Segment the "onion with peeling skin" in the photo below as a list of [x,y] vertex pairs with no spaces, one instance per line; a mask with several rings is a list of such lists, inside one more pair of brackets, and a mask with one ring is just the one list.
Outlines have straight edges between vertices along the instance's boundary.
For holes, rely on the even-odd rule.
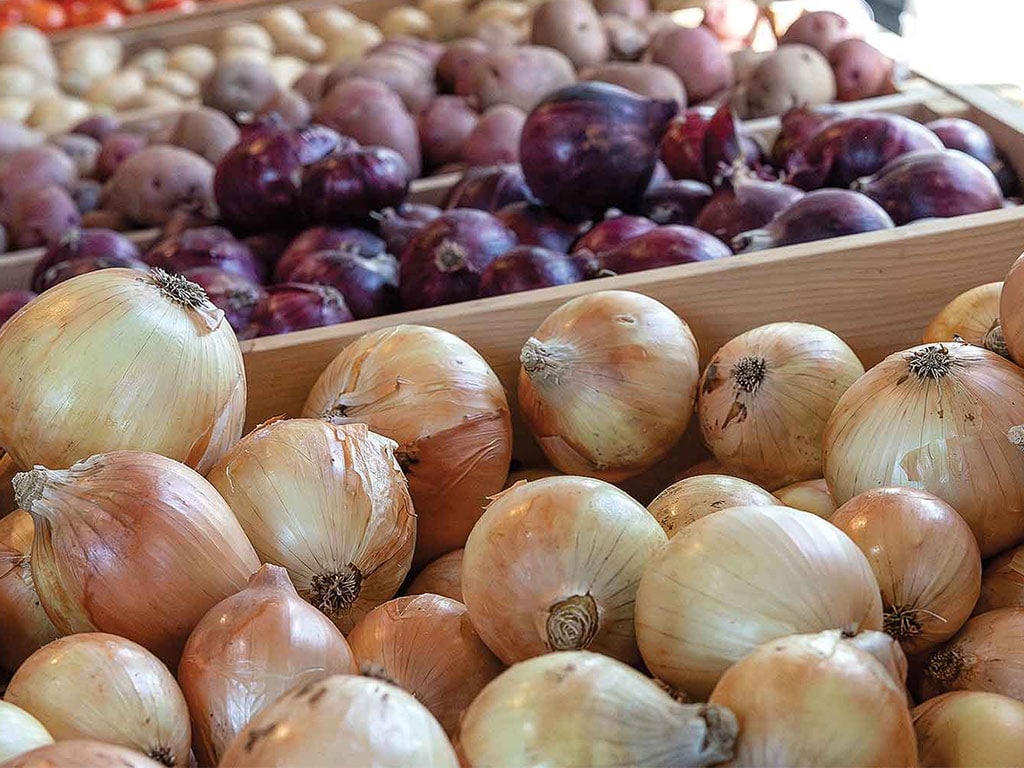
[[1024,545],[1010,550],[991,560],[987,563],[982,575],[980,596],[974,610],[975,615],[1003,608],[1024,607]]
[[7,766],[9,760],[36,749],[54,743],[54,739],[43,725],[29,713],[11,703],[0,700],[0,761]]
[[57,638],[59,634],[42,607],[31,576],[31,549],[34,536],[32,517],[26,511],[16,510],[0,518],[0,616],[4,616],[0,628],[0,669],[12,673],[36,650]]
[[1015,768],[1020,765],[1022,751],[1024,747],[1024,703],[1000,694],[974,691],[955,691],[930,699],[913,709],[912,714],[918,745],[920,765],[925,767],[948,768]]
[[3,764],[5,768],[110,768],[115,765],[119,768],[159,768],[162,764],[151,759],[136,750],[94,741],[68,740],[51,745],[39,748]]
[[464,550],[460,548],[444,555],[426,565],[419,573],[405,591],[405,595],[432,594],[443,596],[463,603],[463,598],[461,582],[461,573]]
[[971,289],[960,294],[942,309],[931,321],[923,334],[922,343],[951,342],[959,338],[971,344],[983,347],[1004,357],[1010,357],[999,321],[1000,298],[1003,286],[1003,282],[992,282]]
[[650,187],[643,195],[638,208],[639,213],[660,225],[692,225],[712,198],[712,189],[701,182],[690,180],[670,180]]
[[707,474],[681,480],[666,488],[646,508],[656,519],[670,538],[680,529],[708,515],[726,508],[741,506],[780,506],[779,499],[755,484],[739,478],[725,475]]
[[828,520],[838,507],[830,494],[826,481],[822,478],[794,483],[773,491],[773,495],[785,506],[808,512]]

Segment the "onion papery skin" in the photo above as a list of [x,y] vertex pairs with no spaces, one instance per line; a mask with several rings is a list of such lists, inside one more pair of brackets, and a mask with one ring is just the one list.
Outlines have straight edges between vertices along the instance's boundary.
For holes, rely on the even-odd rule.
[[173,668],[191,631],[207,611],[220,600],[238,591],[259,565],[257,556],[230,509],[206,480],[186,466],[156,454],[122,451],[94,456],[65,470],[37,470],[14,477],[20,505],[33,515],[35,534],[31,557],[32,576],[44,608],[60,633],[99,631],[119,635],[142,645]]
[[822,478],[813,480],[801,481],[776,490],[772,493],[784,506],[812,513],[828,520],[838,507],[837,506],[828,489],[827,482]]
[[435,718],[413,696],[386,682],[355,675],[335,675],[295,688],[259,713],[234,741],[220,763],[223,768],[266,768],[270,766],[415,766],[419,768],[458,768],[459,764],[453,748]]
[[717,764],[732,757],[737,725],[730,710],[713,705],[679,703],[651,680],[630,667],[604,655],[582,651],[565,651],[541,656],[516,664],[487,686],[464,714],[459,741],[459,752],[468,768],[498,767],[513,768],[547,765],[563,768],[590,768],[594,766],[703,766]]
[[1007,608],[988,612],[970,619],[947,644],[931,652],[924,665],[920,690],[922,700],[953,690],[966,690],[990,692],[1009,696],[1019,701],[1024,701],[1024,646],[1019,642],[1024,633],[1024,608]]
[[882,608],[877,583],[865,557],[845,533],[812,514],[782,507],[734,507],[709,515],[680,530],[650,562],[642,577],[636,600],[636,629],[640,650],[647,666],[656,677],[696,698],[707,698],[727,668],[761,644],[791,634],[838,629],[848,632],[882,629]]
[[681,480],[663,490],[646,508],[656,519],[670,538],[680,529],[703,517],[726,508],[741,506],[780,506],[780,501],[771,494],[755,484],[739,478],[725,475],[707,474]]
[[13,673],[31,653],[60,636],[43,609],[33,583],[30,566],[30,554],[34,535],[32,518],[27,512],[16,510],[0,518],[0,616],[4,617],[0,625],[0,670]]
[[28,752],[4,764],[4,768],[110,768],[115,765],[119,768],[159,768],[162,764],[147,757],[136,750],[93,741],[77,740],[67,740]]
[[689,108],[670,122],[660,145],[660,158],[675,179],[689,179],[705,182],[709,181],[705,173],[705,166],[703,154],[704,140],[710,120],[715,114],[714,108],[703,106]]
[[201,765],[217,765],[230,742],[260,710],[297,685],[314,681],[327,674],[348,674],[357,671],[353,655],[343,635],[329,619],[298,596],[284,569],[267,563],[253,575],[245,589],[215,605],[192,632],[178,668],[178,678],[192,718],[197,754]]
[[551,463],[562,472],[589,476],[615,482],[637,475],[667,454],[687,429],[696,395],[699,351],[688,325],[667,307],[641,294],[622,291],[601,291],[571,300],[549,315],[521,349],[518,397],[524,420]]
[[426,565],[413,580],[405,591],[405,595],[431,594],[443,596],[459,602],[463,602],[461,579],[462,562],[464,550],[460,548],[452,551],[434,560]]
[[725,672],[711,696],[710,703],[733,709],[741,729],[732,766],[742,767],[836,766],[889,768],[917,766],[917,745],[904,690],[875,658],[844,640],[839,630],[812,635],[797,635],[765,643]]
[[0,329],[0,442],[19,466],[65,467],[94,454],[128,448],[160,453],[204,472],[241,436],[245,416],[246,390],[242,356],[231,326],[197,286],[181,278],[154,271],[148,275],[125,269],[107,269],[79,276],[47,291]]
[[162,662],[140,645],[113,635],[101,633],[80,633],[56,640],[33,654],[19,669],[12,679],[5,694],[5,700],[22,708],[37,718],[56,740],[89,739],[134,749],[167,766],[188,766],[191,737],[188,707],[174,677]]
[[983,347],[1004,357],[1009,357],[1007,347],[999,321],[1000,296],[1003,288],[1003,282],[992,282],[971,289],[960,294],[942,309],[931,321],[923,334],[922,343],[951,342],[958,336],[968,343]]
[[853,498],[836,511],[830,520],[852,539],[867,557],[881,589],[884,629],[899,641],[907,655],[914,655],[933,648],[952,637],[967,620],[978,598],[981,580],[981,560],[976,541],[969,527],[951,506],[929,493],[907,488],[884,488],[868,491]]
[[926,768],[1013,768],[1019,765],[1024,748],[1024,703],[998,694],[974,691],[955,691],[931,699],[914,708],[912,715],[917,738],[920,765]]
[[286,568],[298,594],[318,608],[344,632],[350,630],[369,610],[395,595],[408,573],[416,536],[415,515],[405,479],[395,458],[393,441],[372,432],[364,424],[336,425],[312,418],[274,421],[251,432],[212,469],[208,477],[234,511],[262,560]]
[[423,326],[401,325],[364,335],[340,353],[315,383],[302,411],[305,417],[327,418],[337,423],[362,423],[399,444],[396,454],[405,473],[417,515],[417,546],[413,567],[427,563],[442,554],[463,546],[489,497],[503,489],[511,456],[512,433],[508,404],[501,383],[481,356],[471,347],[453,334]]
[[615,487],[601,481],[578,477],[555,477],[519,484],[495,497],[466,542],[462,568],[463,595],[474,627],[487,646],[507,665],[555,650],[594,650],[635,665],[640,661],[633,624],[635,590],[646,565],[668,538],[657,522],[640,504]]
[[1024,545],[1008,551],[991,560],[986,564],[983,572],[979,599],[974,610],[975,615],[1002,608],[1024,607]]
[[786,167],[789,155],[795,149],[816,133],[824,124],[841,115],[840,110],[820,105],[815,107],[801,106],[791,108],[780,116],[780,130],[771,148],[771,159],[778,168]]
[[771,181],[766,181],[746,175],[737,175],[732,178],[730,184],[717,190],[701,211],[694,222],[694,226],[713,235],[725,243],[730,244],[734,238],[746,231],[765,227],[775,215],[786,209],[804,195],[803,191],[789,185]]
[[826,329],[803,323],[774,323],[749,330],[722,346],[710,361],[701,377],[697,410],[703,438],[709,449],[729,472],[754,479],[762,487],[773,489],[821,475],[821,440],[828,418],[843,393],[864,373],[863,365],[842,339]]
[[999,316],[1003,338],[1011,359],[1020,366],[1024,360],[1024,254],[1014,262],[1005,279],[1000,297]]
[[33,750],[54,743],[54,739],[40,722],[29,713],[11,703],[0,700],[0,760],[6,766],[8,761]]
[[377,607],[361,620],[347,636],[362,674],[383,679],[414,695],[438,720],[450,737],[455,735],[463,712],[482,689],[504,669],[504,665],[491,652],[478,636],[471,623],[465,605],[449,598],[431,594],[395,598]]
[[983,558],[1000,552],[1024,540],[1024,453],[1014,441],[1024,418],[1024,371],[990,351],[964,343],[923,345],[890,355],[858,380],[841,398],[830,418],[823,441],[823,471],[834,500],[841,505],[858,494],[875,487],[902,486],[928,491],[950,504],[973,529]]

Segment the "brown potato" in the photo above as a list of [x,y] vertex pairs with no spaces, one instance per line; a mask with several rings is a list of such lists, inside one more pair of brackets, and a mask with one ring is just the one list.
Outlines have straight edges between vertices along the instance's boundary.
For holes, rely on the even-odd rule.
[[630,62],[617,62],[591,68],[581,73],[581,79],[615,84],[648,98],[674,100],[683,110],[686,106],[686,94],[683,84],[673,71],[661,65]]
[[529,30],[500,19],[489,19],[478,24],[475,29],[474,36],[487,45],[490,50],[505,48],[522,44],[527,40]]
[[434,34],[433,23],[431,17],[421,9],[410,6],[401,6],[392,9],[383,15],[379,23],[379,27],[385,38],[408,35],[427,38],[432,38]]
[[815,49],[805,45],[783,45],[771,54],[758,66],[748,84],[746,100],[746,117],[761,117],[781,114],[792,107],[826,103],[834,100],[836,93],[835,80],[827,60]]
[[475,62],[487,54],[488,48],[482,41],[470,38],[464,38],[448,44],[436,67],[436,80],[442,92],[451,93],[462,96],[469,96],[472,92],[472,68]]
[[419,7],[430,17],[435,35],[439,40],[450,40],[458,37],[463,19],[468,12],[470,4],[468,0],[419,0]]
[[576,75],[571,61],[563,54],[553,49],[539,46],[523,46],[518,48],[493,51],[475,63],[473,69],[473,93],[482,109],[499,104],[509,104],[528,112],[545,96],[552,91],[576,81]]
[[693,28],[678,27],[657,35],[653,41],[646,58],[654,63],[661,64],[674,71],[682,81],[691,104],[707,100],[732,86],[735,80],[732,61],[712,32],[703,27]]
[[232,117],[236,116],[240,113],[257,113],[272,99],[277,95],[279,89],[267,67],[256,62],[236,59],[219,63],[211,75],[203,84],[202,91],[203,103],[207,106],[218,109]]
[[578,68],[595,65],[606,61],[609,56],[608,38],[599,16],[588,0],[548,0],[536,9],[532,20],[531,43],[559,50]]
[[181,114],[176,121],[169,138],[170,143],[195,153],[212,163],[217,163],[229,149],[238,142],[240,132],[237,126],[222,112],[206,107],[197,107]]
[[179,210],[195,211],[212,218],[217,214],[212,189],[214,167],[209,161],[190,151],[176,147],[160,145],[148,147],[124,160],[104,187],[102,203],[104,208],[118,212],[137,224],[150,226],[164,224]]
[[97,209],[82,215],[82,226],[89,228],[101,228],[110,229],[116,231],[128,231],[134,228],[134,224],[122,214],[118,212],[104,209]]
[[0,165],[9,156],[22,149],[40,144],[44,141],[44,136],[40,133],[32,130],[20,124],[6,121],[0,121]]
[[486,110],[475,128],[464,143],[462,160],[469,166],[486,166],[498,164],[518,162],[520,138],[526,118],[526,112],[510,105],[495,105]]
[[193,44],[176,47],[170,51],[167,63],[168,68],[181,71],[198,81],[202,81],[212,73],[217,63],[217,58],[213,52],[204,46]]
[[647,30],[637,21],[615,14],[607,14],[602,17],[602,22],[608,38],[611,58],[620,60],[633,61],[640,57],[650,43],[651,36]]
[[427,106],[436,93],[432,70],[428,75],[423,67],[407,56],[397,53],[380,52],[372,54],[356,64],[351,70],[350,76],[359,77],[382,82],[399,95],[408,110],[414,114],[420,111]]
[[880,51],[861,39],[851,38],[836,44],[831,50],[829,60],[835,77],[837,97],[843,101],[850,101],[878,96],[890,91],[892,86],[893,62]]
[[839,14],[831,11],[816,11],[803,14],[789,27],[780,39],[780,44],[802,44],[812,47],[827,56],[836,44],[853,36],[853,32],[847,19]]

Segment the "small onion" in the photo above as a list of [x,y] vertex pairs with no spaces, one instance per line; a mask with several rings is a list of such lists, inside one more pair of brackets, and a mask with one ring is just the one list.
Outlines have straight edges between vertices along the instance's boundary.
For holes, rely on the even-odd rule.
[[922,343],[951,342],[958,337],[971,344],[981,346],[1005,357],[1009,356],[999,321],[999,306],[1003,283],[994,281],[966,291],[955,298],[934,317],[923,334]]
[[648,189],[643,195],[638,208],[638,212],[660,225],[692,225],[712,198],[712,189],[704,183],[691,180],[669,180]]
[[734,238],[746,231],[764,227],[778,214],[796,202],[805,193],[795,187],[773,181],[766,181],[745,175],[734,175],[730,185],[718,189],[700,212],[693,224],[726,243],[732,243]]
[[443,205],[445,209],[470,208],[495,212],[511,204],[522,201],[536,202],[518,165],[499,165],[491,167],[469,169],[450,190]]
[[32,518],[27,512],[16,510],[0,518],[0,616],[4,616],[0,628],[0,670],[13,673],[33,652],[60,636],[43,609],[32,580],[30,554],[34,535]]
[[660,158],[675,179],[690,179],[707,183],[703,154],[704,140],[708,125],[715,112],[713,108],[704,106],[690,108],[672,120],[667,129],[660,147]]
[[274,270],[274,282],[281,283],[292,282],[291,273],[310,254],[322,251],[345,250],[368,258],[385,252],[387,248],[384,240],[372,233],[356,227],[313,227],[302,232],[293,239],[279,259]]
[[3,764],[5,768],[110,768],[114,766],[121,768],[159,768],[162,764],[151,759],[136,750],[93,741],[75,740],[67,740],[51,745],[39,748]]
[[520,245],[512,248],[491,262],[480,278],[479,297],[485,297],[503,295],[511,293],[579,282],[586,277],[592,261],[580,255],[570,255],[540,247]]
[[82,257],[60,262],[48,269],[39,276],[38,284],[40,292],[80,275],[103,269],[118,268],[130,269],[142,272],[148,272],[151,266],[139,259],[111,256],[100,256],[96,257]]
[[831,522],[850,537],[867,557],[881,590],[884,630],[899,642],[909,656],[931,649],[952,637],[967,620],[978,598],[981,579],[981,558],[972,531],[954,509],[940,499],[925,492],[907,488],[881,488],[862,493],[841,506],[831,518]]
[[504,207],[495,215],[513,231],[522,245],[537,246],[557,252],[568,252],[570,247],[584,229],[584,225],[569,222],[559,217],[547,208],[526,201],[522,201]]
[[331,224],[344,221],[365,221],[373,212],[400,205],[408,193],[410,170],[400,154],[386,147],[369,147],[331,156],[307,168],[303,177],[300,196],[302,209],[309,220],[316,223]]
[[843,340],[826,329],[803,323],[773,323],[750,330],[731,340],[715,353],[701,377],[697,410],[704,442],[726,469],[746,477],[753,477],[759,485],[771,489],[820,476],[822,435],[829,417],[843,393],[864,373],[862,364]]
[[829,491],[827,483],[822,477],[817,479],[798,482],[773,491],[773,495],[785,506],[812,513],[828,520],[836,510],[837,506]]
[[286,568],[299,593],[345,631],[355,625],[370,609],[395,595],[408,572],[415,540],[416,523],[405,480],[394,456],[395,443],[369,431],[364,424],[338,425],[311,419],[273,421],[247,435],[209,472],[208,479],[230,505],[261,559]]
[[289,278],[291,282],[331,286],[340,293],[354,318],[361,319],[394,313],[400,311],[400,300],[398,288],[398,260],[389,253],[380,253],[373,256],[364,256],[352,250],[341,249],[320,251],[309,254],[291,270]]
[[553,466],[566,473],[587,475],[615,482],[640,473],[666,455],[685,432],[691,416],[699,372],[697,344],[687,324],[663,304],[640,294],[622,291],[603,291],[575,298],[550,314],[521,348],[518,396],[524,419]]
[[39,294],[53,283],[47,286],[43,279],[45,273],[62,262],[87,257],[119,258],[127,262],[140,259],[139,248],[123,234],[106,229],[76,229],[68,232],[60,242],[51,246],[36,264],[32,276],[32,288]]
[[405,247],[415,234],[422,230],[427,224],[441,215],[441,209],[433,205],[407,202],[395,208],[387,208],[379,213],[378,227],[389,252],[395,254],[401,254]]
[[598,223],[578,239],[572,248],[573,252],[587,251],[599,255],[611,250],[656,228],[658,225],[646,217],[627,215],[610,216]]
[[461,572],[464,549],[457,549],[442,556],[426,565],[415,578],[405,591],[405,595],[431,594],[443,596],[459,602],[463,602],[463,598],[461,582]]
[[732,254],[730,248],[713,236],[696,228],[683,225],[667,225],[658,227],[625,242],[613,249],[598,255],[596,262],[600,269],[598,276],[610,274],[619,275],[650,269],[722,258]]
[[192,268],[213,266],[228,272],[242,276],[258,284],[266,277],[264,266],[253,254],[245,244],[237,240],[229,230],[219,226],[188,228],[179,234],[164,238],[146,252],[143,258],[151,266],[161,268],[170,273],[181,273]]
[[736,506],[780,506],[779,499],[755,484],[739,478],[725,475],[707,474],[681,480],[663,490],[646,508],[655,518],[670,538],[680,529],[714,512]]
[[266,291],[257,283],[243,276],[225,271],[215,266],[207,266],[188,269],[182,275],[201,287],[211,302],[224,313],[226,319],[239,337],[243,339],[252,321],[253,312],[266,295]]
[[195,742],[201,765],[217,765],[228,745],[258,712],[294,686],[314,681],[326,674],[343,674],[356,671],[353,655],[340,631],[324,616],[298,596],[284,569],[267,563],[251,577],[246,588],[214,606],[193,631],[185,647],[178,670],[178,680],[192,716]]
[[878,586],[866,558],[846,535],[820,517],[783,507],[734,507],[717,512],[682,528],[650,562],[641,581],[636,600],[636,631],[643,660],[654,675],[693,697],[707,697],[725,671],[761,643],[796,633],[840,629],[846,632],[882,629],[882,609]]
[[972,691],[955,691],[927,700],[911,712],[917,739],[920,766],[940,768],[1014,768],[1020,764],[1024,738],[1024,703],[1000,694]]
[[328,326],[351,321],[354,317],[342,294],[331,286],[290,282],[267,287],[265,295],[252,311],[249,328],[242,334],[244,338],[250,338],[289,333],[308,329]]
[[166,766],[188,766],[191,741],[188,707],[174,677],[163,663],[143,647],[124,638],[102,633],[80,633],[56,640],[35,653],[20,667],[8,686],[4,699],[34,715],[57,740],[90,739],[135,749]]
[[1024,361],[1024,253],[1013,264],[1004,282],[1000,296],[999,313],[1001,332],[1010,358],[1019,365]]
[[0,700],[0,760],[4,765],[8,765],[8,761],[28,752],[54,743],[54,739],[42,724],[29,713],[11,703]]
[[1012,549],[993,559],[987,563],[982,575],[980,596],[974,610],[975,615],[1002,608],[1024,607],[1024,546]]

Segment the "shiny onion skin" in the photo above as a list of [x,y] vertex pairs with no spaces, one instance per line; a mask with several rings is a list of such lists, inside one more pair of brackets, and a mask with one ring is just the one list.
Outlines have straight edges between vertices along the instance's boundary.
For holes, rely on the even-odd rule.
[[975,158],[990,168],[999,160],[996,146],[988,132],[977,124],[962,118],[941,118],[927,123],[926,127],[933,131],[946,148],[961,151]]
[[385,209],[378,215],[378,227],[390,253],[400,255],[411,238],[429,223],[441,215],[441,209],[432,205],[417,203],[404,203],[398,207]]
[[465,547],[462,569],[463,595],[474,627],[487,646],[507,665],[557,650],[594,650],[635,665],[640,662],[633,625],[633,596],[647,562],[666,542],[665,532],[648,512],[625,493],[602,481],[579,477],[555,477],[515,485],[495,497],[471,533]]
[[40,722],[30,714],[11,703],[0,700],[0,760],[4,766],[14,758],[38,748],[55,743],[54,739]]
[[345,221],[366,221],[374,212],[402,204],[408,194],[410,170],[402,156],[394,150],[384,147],[368,147],[337,155],[332,155],[306,169],[303,176],[300,197],[301,208],[311,223],[334,224]]
[[730,248],[713,236],[694,227],[681,225],[666,225],[657,227],[597,256],[595,260],[598,270],[593,276],[617,275],[657,268],[717,259],[732,255]]
[[455,600],[434,594],[398,597],[380,605],[364,617],[349,633],[348,638],[361,674],[385,680],[410,693],[436,717],[449,736],[457,734],[461,715],[481,690],[504,669],[504,665],[495,657],[478,636],[471,623],[465,605]]
[[883,626],[886,632],[899,641],[907,655],[915,655],[933,648],[952,637],[970,616],[979,594],[981,579],[981,558],[972,531],[954,509],[937,497],[925,492],[908,488],[883,488],[867,491],[846,502],[830,517],[830,522],[849,536],[867,557],[881,589],[883,608]]
[[461,580],[462,561],[464,550],[460,548],[452,551],[427,564],[409,585],[405,591],[405,595],[431,594],[443,596],[462,603],[463,599]]
[[161,453],[205,472],[241,435],[245,414],[246,390],[242,357],[234,331],[197,285],[155,269],[147,275],[132,270],[107,269],[80,276],[48,290],[0,330],[0,442],[19,466],[65,467],[94,454],[126,448]]
[[1024,540],[1024,460],[1019,432],[1024,418],[1024,371],[990,351],[961,343],[923,345],[892,354],[861,377],[842,397],[830,417],[823,441],[824,474],[835,502],[842,504],[858,494],[875,487],[900,486],[923,489],[943,499],[967,521],[977,538],[982,557],[990,557]]
[[289,281],[299,283],[325,285],[339,291],[355,320],[400,312],[400,300],[398,288],[398,275],[399,265],[397,259],[389,253],[382,253],[372,256],[364,256],[351,250],[321,250],[309,254],[291,270]]
[[726,244],[731,244],[736,236],[746,231],[764,227],[779,213],[789,207],[804,195],[803,191],[789,185],[772,181],[766,181],[746,175],[737,174],[731,180],[731,184],[718,189],[700,212],[693,223],[698,228],[711,234]]
[[714,354],[701,376],[697,409],[704,443],[730,473],[752,478],[762,487],[772,489],[820,476],[822,436],[829,416],[843,393],[865,372],[861,362],[845,342],[825,328],[803,323],[772,323],[745,332],[725,344]]
[[567,253],[576,239],[580,236],[586,225],[565,221],[545,207],[524,200],[504,207],[496,213],[497,217],[514,232],[520,244],[530,246],[536,246],[558,252]]
[[0,614],[3,618],[0,628],[0,670],[12,673],[36,650],[57,638],[59,634],[46,614],[37,595],[31,576],[30,555],[34,534],[32,517],[22,510],[15,510],[0,518]]
[[715,113],[714,108],[701,106],[690,108],[673,119],[669,124],[660,145],[660,158],[667,168],[673,178],[694,180],[706,183],[710,180],[706,177],[703,151],[705,134],[709,123]]
[[352,321],[354,317],[342,294],[332,286],[289,282],[266,287],[264,296],[252,311],[249,328],[242,334],[245,339],[281,334],[333,325]]
[[219,764],[221,768],[266,768],[270,766],[407,766],[419,768],[459,768],[456,755],[442,728],[428,710],[411,695],[385,682],[355,675],[334,675],[292,689],[257,715],[232,743]]
[[[647,566],[636,595],[636,632],[644,662],[656,677],[696,698],[709,696],[724,672],[758,645],[791,634],[838,629],[849,632],[882,629],[882,608],[877,583],[865,557],[848,537],[826,521],[811,514],[782,507],[732,507],[703,518],[680,530]],[[706,584],[715,584],[714,592],[705,589]]]
[[5,768],[110,768],[115,765],[119,768],[160,768],[162,764],[147,757],[136,750],[94,741],[76,740],[68,740],[33,750],[3,764]]
[[771,494],[755,484],[739,478],[725,475],[709,474],[679,480],[663,491],[646,507],[670,538],[680,529],[703,517],[726,508],[741,506],[780,506],[780,501]]
[[660,225],[693,225],[704,208],[712,198],[712,190],[708,185],[693,180],[670,180],[651,187],[643,194],[638,209],[639,213]]
[[1003,282],[992,282],[968,290],[960,294],[947,304],[931,321],[923,334],[922,343],[951,342],[958,336],[968,343],[983,347],[1004,357],[1010,357],[999,321],[1000,298],[1003,286]]
[[780,116],[780,130],[771,148],[771,157],[774,164],[780,168],[786,167],[790,153],[813,135],[824,125],[841,114],[839,110],[820,105],[815,107],[801,106],[791,108]]
[[597,223],[577,240],[571,249],[573,253],[588,251],[594,254],[600,254],[609,251],[626,242],[655,229],[658,225],[646,217],[630,215],[618,215],[609,217]]
[[368,231],[355,227],[325,227],[321,226],[307,229],[296,236],[288,245],[274,269],[274,283],[292,282],[292,273],[308,256],[316,252],[340,250],[347,251],[363,257],[372,257],[383,253],[387,250],[385,242],[382,238]]
[[974,610],[975,615],[1002,608],[1024,607],[1024,545],[1010,550],[989,561],[985,566],[982,576],[980,596]]
[[822,478],[812,480],[802,481],[774,490],[773,494],[784,506],[812,513],[828,520],[838,507],[829,492],[827,482]]
[[763,644],[725,672],[708,701],[733,710],[741,727],[732,766],[751,768],[788,768],[792,766],[848,766],[852,768],[917,768],[917,742],[903,689],[874,657],[845,640],[839,630],[786,637]]
[[565,285],[581,281],[586,277],[592,261],[582,255],[571,255],[549,250],[541,247],[520,245],[512,248],[490,263],[481,276],[479,292],[479,297],[489,297],[559,285]]
[[682,704],[670,697],[658,684],[627,665],[606,656],[585,651],[566,651],[544,655],[516,664],[490,683],[470,706],[463,719],[458,745],[463,764],[469,768],[530,768],[542,765],[563,768],[591,768],[598,766],[692,767],[718,765],[732,757],[737,735],[737,722],[730,709],[712,704]]
[[298,214],[303,145],[295,132],[269,127],[248,138],[243,134],[242,140],[226,153],[217,164],[213,180],[213,191],[220,214],[233,230],[252,232],[269,228],[293,226]]
[[754,168],[760,164],[762,153],[759,146],[748,137],[743,135],[739,121],[731,106],[725,104],[717,109],[709,121],[703,137],[702,159],[704,164],[704,176],[715,188],[727,182],[729,178],[740,169]]
[[492,212],[496,212],[509,205],[519,202],[537,202],[526,183],[521,168],[517,165],[498,165],[481,168],[468,169],[449,192],[442,207],[449,210],[459,208],[469,208]]
[[567,220],[580,221],[600,216],[610,208],[628,209],[634,206],[646,189],[658,158],[658,144],[677,108],[674,101],[645,99],[625,89],[605,83],[587,82],[564,87],[549,94],[529,113],[520,138],[520,162],[530,191]]
[[18,506],[32,514],[35,526],[31,565],[32,578],[47,614],[61,633],[99,631],[119,635],[142,645],[170,666],[175,666],[190,631],[216,602],[239,590],[260,562],[230,509],[207,481],[186,466],[156,454],[128,451],[96,455],[65,470],[36,469],[14,476]]
[[189,228],[179,234],[164,238],[146,252],[143,258],[149,265],[161,268],[170,273],[180,273],[196,267],[214,266],[249,279],[254,282],[262,282],[266,277],[264,265],[256,258],[246,245],[235,238],[229,230],[219,226]]
[[178,679],[192,716],[194,740],[200,765],[216,765],[231,741],[261,709],[292,688],[318,679],[324,675],[356,673],[354,658],[345,638],[329,619],[298,596],[284,569],[267,563],[251,577],[246,588],[215,605],[194,629],[186,645],[178,669]]
[[920,765],[926,768],[1015,768],[1019,766],[1024,745],[1024,703],[1001,694],[973,691],[954,691],[925,701],[912,710],[913,723],[917,736]]
[[363,424],[335,425],[314,418],[270,421],[245,437],[208,473],[209,480],[231,507],[262,560],[286,568],[297,592],[334,622],[344,632],[352,628],[370,609],[395,595],[408,573],[416,535],[415,515],[405,479],[394,457],[394,442],[372,432]]
[[318,378],[302,410],[305,417],[326,418],[337,423],[361,423],[398,443],[397,457],[407,477],[417,517],[417,547],[413,566],[421,565],[463,545],[489,498],[503,488],[511,456],[512,431],[508,404],[501,383],[481,356],[471,347],[453,334],[423,326],[401,325],[366,334],[345,348]]

